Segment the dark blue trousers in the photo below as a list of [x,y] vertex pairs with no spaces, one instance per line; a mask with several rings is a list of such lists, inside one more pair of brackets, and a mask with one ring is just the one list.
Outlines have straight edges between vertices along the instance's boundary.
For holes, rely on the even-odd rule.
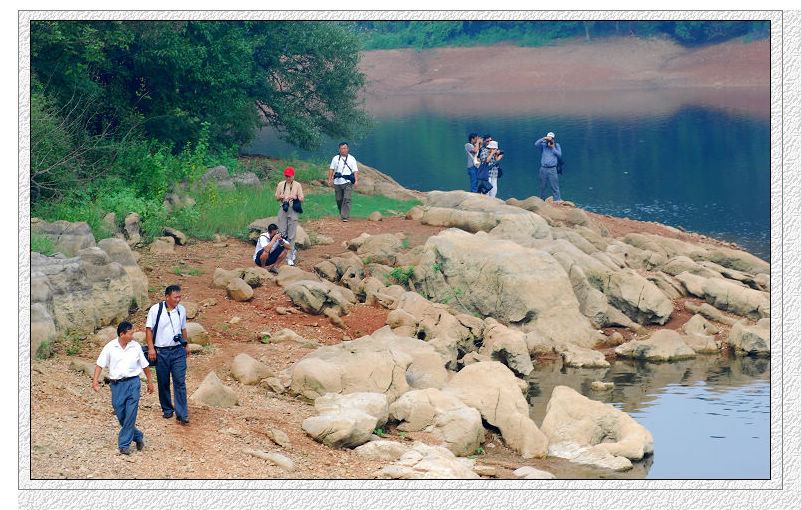
[[[157,352],[156,369],[158,391],[160,404],[164,415],[168,417],[176,413],[178,417],[184,420],[188,419],[188,410],[185,377],[187,368],[186,357],[186,351],[182,346],[171,350],[156,347]],[[172,377],[175,404],[174,408],[170,388],[170,381]]]
[[476,167],[472,166],[467,167],[467,172],[469,177],[470,191],[474,193],[478,192],[477,191],[478,183],[476,176]]
[[112,405],[121,427],[118,438],[118,448],[129,448],[132,441],[141,441],[143,437],[143,432],[135,428],[135,424],[138,410],[138,405],[140,397],[140,380],[137,376],[131,379],[111,384]]

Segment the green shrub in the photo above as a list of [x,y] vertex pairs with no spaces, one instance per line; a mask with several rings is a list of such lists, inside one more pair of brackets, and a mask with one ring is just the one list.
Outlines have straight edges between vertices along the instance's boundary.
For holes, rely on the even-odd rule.
[[55,253],[52,241],[47,237],[36,233],[32,233],[30,242],[31,244],[31,252],[38,252],[46,256],[53,255],[51,254]]

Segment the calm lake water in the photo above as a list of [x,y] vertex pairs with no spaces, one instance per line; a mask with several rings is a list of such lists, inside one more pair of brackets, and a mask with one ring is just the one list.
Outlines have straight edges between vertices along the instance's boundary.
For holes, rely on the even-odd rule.
[[[463,148],[468,132],[491,133],[505,152],[504,175],[499,184],[499,198],[525,198],[539,193],[538,176],[539,155],[532,142],[552,130],[562,146],[566,165],[560,180],[563,198],[594,212],[673,225],[734,242],[763,259],[770,260],[770,154],[769,119],[765,103],[740,109],[737,102],[754,101],[752,96],[708,94],[688,102],[656,92],[626,92],[580,95],[541,93],[535,96],[505,95],[438,96],[374,98],[367,104],[375,119],[372,131],[364,138],[351,143],[351,152],[357,159],[389,175],[406,187],[421,190],[468,189]],[[328,162],[335,153],[338,140],[329,140],[319,152],[303,152],[279,140],[272,130],[266,130],[245,152],[280,157],[297,155]]]
[[[566,385],[592,399],[611,404],[627,413],[651,432],[654,440],[654,455],[636,463],[632,471],[615,474],[605,471],[568,464],[553,470],[557,477],[573,478],[726,479],[770,479],[770,359],[762,358],[707,355],[691,360],[667,363],[650,363],[618,360],[608,369],[578,369],[565,367],[559,362],[538,364],[529,378],[528,395],[532,419],[540,426],[554,386]],[[615,382],[612,391],[594,392],[589,385],[596,380]]]
[[[468,132],[491,133],[506,153],[498,197],[522,199],[538,193],[539,154],[532,142],[552,130],[562,146],[566,165],[560,180],[563,198],[594,212],[677,226],[733,242],[765,260],[770,258],[770,132],[768,91],[644,91],[417,96],[371,98],[367,104],[376,121],[367,137],[351,142],[351,152],[358,160],[387,174],[406,187],[424,191],[468,188],[463,146]],[[561,363],[540,364],[530,378],[531,417],[540,425],[554,385],[568,385],[591,398],[615,405],[647,428],[654,437],[655,453],[626,473],[614,473],[565,462],[552,464],[551,469],[559,478],[765,479],[770,477],[770,359],[701,356],[694,360],[659,364],[619,361],[605,370],[562,368]],[[328,164],[340,140],[328,140],[319,152],[303,152],[279,140],[272,130],[265,130],[246,152],[281,157],[298,156]],[[616,386],[611,392],[597,393],[589,389],[593,380],[613,381]]]

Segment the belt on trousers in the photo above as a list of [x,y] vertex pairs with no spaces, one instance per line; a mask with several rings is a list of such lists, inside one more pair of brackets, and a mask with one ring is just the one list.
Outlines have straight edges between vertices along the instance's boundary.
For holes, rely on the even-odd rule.
[[556,166],[557,165],[551,166],[550,166],[540,165],[544,168],[555,168]]
[[179,347],[183,347],[179,343],[178,345],[166,347],[155,347],[156,350],[173,350]]
[[110,383],[113,384],[129,380],[138,377],[138,375],[136,376],[132,376],[114,380],[111,380]]

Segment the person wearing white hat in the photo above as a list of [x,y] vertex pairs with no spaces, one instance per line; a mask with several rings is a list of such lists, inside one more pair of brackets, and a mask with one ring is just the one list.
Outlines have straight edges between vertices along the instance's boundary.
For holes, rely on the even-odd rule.
[[488,152],[486,160],[489,167],[488,170],[488,180],[492,188],[486,193],[493,198],[497,195],[499,171],[498,162],[503,158],[503,152],[499,150],[498,142],[494,140],[489,142],[487,146]]
[[557,171],[557,167],[562,156],[562,151],[560,145],[554,141],[555,136],[553,132],[548,132],[545,137],[541,138],[535,142],[535,146],[541,151],[541,164],[539,172],[540,192],[540,198],[545,200],[547,187],[551,186],[554,201],[561,201]]

